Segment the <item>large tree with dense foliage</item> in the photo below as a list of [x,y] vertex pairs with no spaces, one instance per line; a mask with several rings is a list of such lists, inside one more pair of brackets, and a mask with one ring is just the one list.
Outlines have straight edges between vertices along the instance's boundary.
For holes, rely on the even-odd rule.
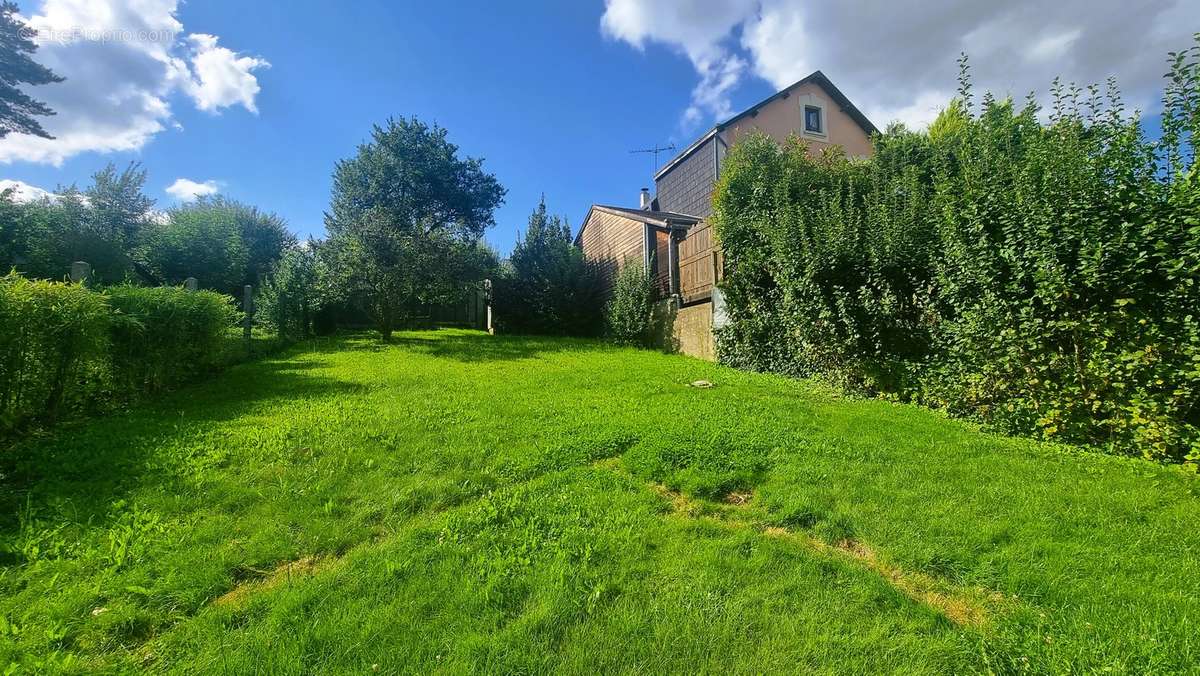
[[242,240],[246,250],[246,260],[242,283],[257,286],[261,285],[267,276],[286,253],[296,247],[297,239],[288,228],[285,220],[277,214],[260,210],[256,207],[233,200],[219,198],[210,198],[209,203],[230,212],[240,231]]
[[371,317],[383,337],[388,340],[394,328],[419,305],[457,300],[469,285],[479,282],[495,258],[481,243],[483,232],[494,223],[494,210],[502,203],[505,192],[493,175],[484,172],[480,158],[460,158],[457,146],[448,141],[446,129],[402,117],[373,128],[370,141],[360,146],[355,156],[336,164],[331,206],[325,222],[330,235],[327,252],[344,296],[361,306]]
[[581,250],[574,245],[569,224],[562,217],[549,215],[543,198],[529,218],[528,226],[516,243],[503,275],[496,281],[495,304],[498,321],[509,331],[531,333],[569,335],[593,335],[601,331],[603,318],[601,311],[603,303],[594,271],[584,258]]
[[30,58],[37,48],[36,44],[28,37],[26,25],[17,19],[18,6],[12,1],[0,2],[0,140],[13,132],[48,138],[53,138],[42,127],[37,117],[55,115],[54,111],[43,103],[32,98],[20,89],[20,85],[42,85],[60,82],[64,79]]

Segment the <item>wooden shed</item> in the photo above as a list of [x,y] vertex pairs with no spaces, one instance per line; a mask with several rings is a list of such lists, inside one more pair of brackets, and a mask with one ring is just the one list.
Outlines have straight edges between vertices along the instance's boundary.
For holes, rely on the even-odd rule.
[[[611,293],[621,270],[631,262],[641,263],[649,271],[662,295],[681,294],[684,285],[691,289],[698,283],[697,266],[690,263],[697,258],[696,246],[681,250],[681,244],[689,239],[688,231],[701,222],[697,217],[671,212],[600,205],[592,205],[575,240],[582,250],[586,259],[599,267],[602,287],[606,295]],[[682,267],[681,254],[689,255],[689,267]],[[683,276],[686,269],[689,282],[685,285]],[[711,291],[711,273],[707,281]]]

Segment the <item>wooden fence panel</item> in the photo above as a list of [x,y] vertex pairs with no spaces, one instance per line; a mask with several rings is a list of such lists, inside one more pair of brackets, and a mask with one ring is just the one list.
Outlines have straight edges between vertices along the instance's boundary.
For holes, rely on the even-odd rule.
[[689,229],[679,244],[680,291],[684,304],[711,298],[714,281],[714,253],[719,254],[714,246],[714,240],[711,226],[705,221]]

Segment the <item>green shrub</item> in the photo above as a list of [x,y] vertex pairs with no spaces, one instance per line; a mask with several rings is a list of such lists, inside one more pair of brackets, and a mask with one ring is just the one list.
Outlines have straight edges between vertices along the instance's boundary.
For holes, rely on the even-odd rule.
[[876,138],[874,157],[850,161],[838,149],[814,156],[796,139],[781,148],[762,137],[741,142],[729,153],[715,197],[715,224],[728,263],[723,287],[731,323],[717,335],[720,359],[739,367],[826,378],[855,391],[915,400],[985,421],[1002,430],[1168,460],[1200,459],[1200,223],[1200,175],[1190,141],[1200,132],[1200,46],[1173,57],[1160,141],[1145,138],[1139,119],[1126,115],[1113,84],[1106,93],[1055,86],[1054,108],[1044,124],[1032,99],[1021,109],[986,96],[976,112],[965,75],[959,96],[925,134],[894,127]]
[[154,392],[180,383],[212,369],[217,365],[225,334],[239,316],[229,296],[208,291],[189,292],[180,287],[162,287],[150,288],[122,285],[105,291],[114,314],[111,321],[111,360],[114,380],[123,392]]
[[221,202],[204,200],[169,211],[166,221],[147,225],[142,235],[141,255],[158,278],[166,283],[179,284],[189,277],[196,277],[200,288],[215,289],[229,293],[238,293],[246,275],[249,252],[237,214]]
[[652,281],[647,274],[643,265],[631,262],[623,268],[618,276],[612,296],[605,308],[605,317],[609,337],[619,344],[649,346],[651,339],[651,315],[655,291]]
[[314,326],[322,308],[317,259],[313,250],[309,247],[292,249],[285,253],[264,285],[257,299],[257,316],[261,322],[274,331],[284,340],[301,340],[314,335]]
[[104,297],[77,284],[27,280],[13,272],[0,278],[0,438],[36,418],[52,421],[76,411],[94,409],[106,366],[107,322],[110,312]]

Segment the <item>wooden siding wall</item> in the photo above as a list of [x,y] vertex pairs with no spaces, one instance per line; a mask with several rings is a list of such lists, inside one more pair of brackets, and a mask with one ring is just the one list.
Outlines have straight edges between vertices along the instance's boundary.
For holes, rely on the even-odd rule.
[[714,252],[719,260],[720,252],[716,246],[711,226],[708,222],[701,222],[688,229],[684,237],[679,243],[680,292],[684,303],[696,302],[711,298],[714,281]]
[[661,295],[665,296],[671,294],[670,281],[669,233],[662,230],[654,230],[655,242],[655,251],[652,270],[654,285]]
[[645,233],[641,222],[612,214],[593,211],[584,227],[580,244],[586,260],[597,265],[600,271],[600,285],[605,295],[610,294],[620,271],[629,262],[642,263]]
[[717,177],[716,159],[714,155],[715,140],[710,139],[667,173],[656,179],[656,197],[659,209],[705,218],[711,214],[713,188]]

